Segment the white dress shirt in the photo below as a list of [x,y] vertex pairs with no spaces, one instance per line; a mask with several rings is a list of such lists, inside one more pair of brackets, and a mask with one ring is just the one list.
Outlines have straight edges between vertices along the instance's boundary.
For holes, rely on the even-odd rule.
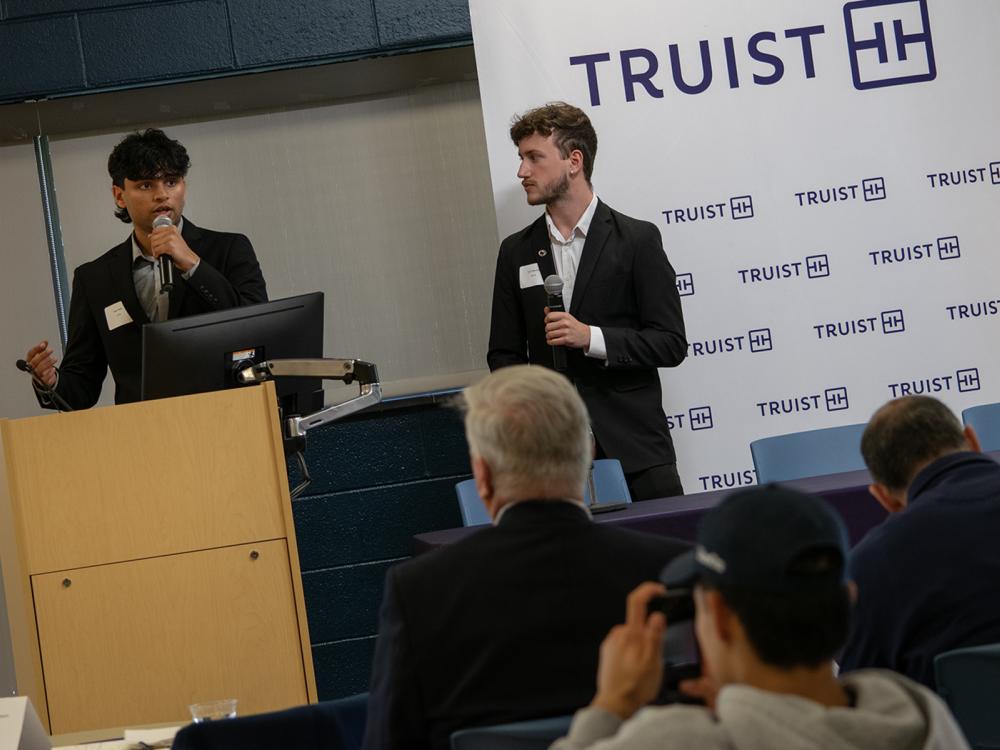
[[[569,239],[564,238],[547,211],[545,217],[553,259],[557,274],[563,279],[563,298],[567,313],[570,307],[580,260],[589,229],[598,204],[598,197],[594,194],[592,200],[575,226]],[[590,345],[584,352],[586,356],[607,361],[606,346],[602,330],[595,326],[590,326]]]

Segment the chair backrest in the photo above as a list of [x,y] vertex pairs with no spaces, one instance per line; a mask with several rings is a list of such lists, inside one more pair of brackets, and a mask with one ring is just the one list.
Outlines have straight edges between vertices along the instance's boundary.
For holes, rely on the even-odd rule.
[[494,726],[459,730],[451,735],[451,750],[545,750],[558,738],[565,736],[568,732],[572,716],[539,719]]
[[299,750],[361,750],[367,713],[368,693],[357,695],[274,712],[190,725],[180,730],[176,736],[173,745],[174,750],[269,750],[280,747],[295,748]]
[[971,746],[975,748],[1000,748],[1000,714],[997,710],[997,701],[1000,694],[1000,644],[957,649],[940,654],[935,658],[934,667],[938,692],[948,705]]
[[853,471],[866,468],[860,452],[860,440],[866,424],[853,424],[844,426],[799,432],[759,439],[749,443],[757,478],[758,484],[787,481],[809,477]]
[[[593,462],[592,468],[595,491],[598,503],[631,503],[631,497],[621,463],[616,459],[601,459]],[[490,524],[490,518],[477,492],[474,479],[468,479],[456,484],[455,488],[464,527]],[[584,502],[590,505],[590,494],[589,485],[585,485]]]
[[976,433],[982,446],[982,450],[987,452],[1000,450],[1000,403],[995,403],[971,407],[962,411],[962,420],[965,425],[972,426]]

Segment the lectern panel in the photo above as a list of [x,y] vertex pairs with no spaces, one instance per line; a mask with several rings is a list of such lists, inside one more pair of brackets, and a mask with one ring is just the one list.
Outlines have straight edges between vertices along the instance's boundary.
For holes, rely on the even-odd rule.
[[249,394],[243,389],[12,421],[6,424],[9,476],[22,538],[32,540],[25,553],[30,574],[34,574],[287,536],[281,503],[289,492],[279,442],[274,440],[277,424],[273,387],[268,384]]
[[292,584],[288,547],[283,539],[265,542],[41,575],[32,578],[52,734],[106,727],[189,720],[188,704],[228,697],[238,698],[240,714],[275,710],[308,702],[307,683]]

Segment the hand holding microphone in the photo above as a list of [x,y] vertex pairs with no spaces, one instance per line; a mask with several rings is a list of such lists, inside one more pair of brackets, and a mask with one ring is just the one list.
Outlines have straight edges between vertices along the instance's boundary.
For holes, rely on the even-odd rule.
[[199,257],[187,244],[181,234],[177,230],[168,214],[164,213],[156,216],[152,224],[152,231],[149,236],[151,253],[158,261],[161,285],[161,292],[168,292],[173,284],[173,267],[175,266],[182,272],[187,272],[199,262]]
[[558,275],[552,274],[544,279],[543,283],[547,296],[547,301],[545,322],[546,340],[553,349],[554,369],[564,373],[567,369],[566,348],[587,349],[590,344],[590,326],[582,323],[566,311],[562,295],[563,281]]

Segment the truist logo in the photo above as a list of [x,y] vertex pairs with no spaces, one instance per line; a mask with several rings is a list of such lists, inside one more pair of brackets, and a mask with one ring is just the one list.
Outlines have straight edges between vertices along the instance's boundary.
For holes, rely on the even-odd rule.
[[757,266],[736,270],[742,284],[754,284],[765,282],[798,278],[805,278],[812,279],[830,277],[830,271],[829,258],[827,254],[808,255],[802,260]]
[[744,486],[753,485],[757,483],[756,472],[753,468],[740,470],[730,471],[725,471],[703,475],[698,477],[702,490],[703,491],[727,489]]
[[924,262],[934,259],[943,261],[961,258],[961,249],[959,239],[957,235],[950,236],[940,237],[935,240],[921,243],[912,243],[889,248],[882,248],[866,251],[873,266],[896,265],[915,262]]
[[679,296],[691,296],[695,294],[695,289],[693,275],[692,273],[684,273],[676,275],[676,286]]
[[926,0],[859,0],[843,5],[844,34],[846,38],[846,60],[842,55],[843,43],[832,30],[828,37],[826,24],[803,25],[779,30],[767,29],[748,34],[718,35],[672,43],[662,29],[650,32],[651,44],[618,50],[590,50],[567,57],[569,66],[587,88],[591,106],[597,107],[610,97],[623,99],[626,103],[682,95],[698,95],[712,89],[775,85],[787,78],[809,81],[820,74],[814,50],[833,51],[850,70],[853,84],[858,91],[930,81],[936,79],[936,66]]
[[686,224],[723,219],[739,220],[753,218],[754,212],[752,195],[741,195],[725,200],[711,203],[682,207],[663,209],[661,213],[668,225]]
[[952,374],[929,376],[888,384],[889,393],[892,398],[910,395],[919,395],[946,392],[954,390],[961,392],[977,391],[981,389],[981,381],[978,367],[973,367],[959,370]]
[[824,410],[831,412],[840,411],[849,409],[849,401],[847,387],[842,386],[825,389],[822,393],[813,393],[802,395],[794,395],[755,403],[761,417],[770,417],[787,415],[805,412],[814,412]]
[[712,429],[714,426],[712,410],[711,406],[704,406],[692,407],[686,411],[666,415],[668,427],[671,430],[689,429],[693,431]]
[[741,333],[736,335],[719,337],[702,341],[689,342],[689,351],[692,356],[705,356],[748,351],[753,353],[773,351],[773,345],[771,328],[760,328],[752,329],[745,334]]

